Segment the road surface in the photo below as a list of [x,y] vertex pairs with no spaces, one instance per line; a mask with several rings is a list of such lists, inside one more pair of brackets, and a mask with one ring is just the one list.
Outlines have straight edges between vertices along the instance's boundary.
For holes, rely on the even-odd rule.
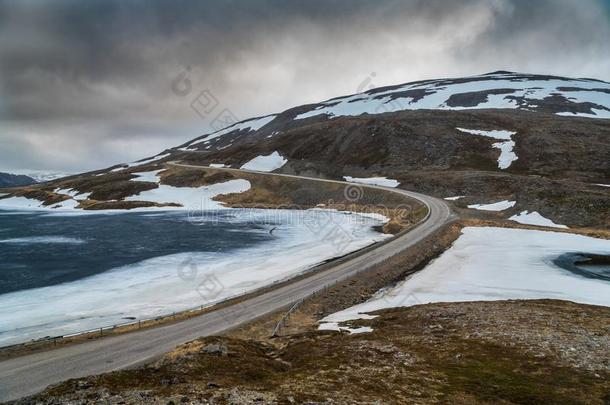
[[[68,379],[103,373],[149,362],[170,351],[178,345],[202,336],[215,335],[286,307],[326,286],[352,276],[364,267],[368,267],[389,258],[421,241],[454,218],[449,206],[442,200],[421,194],[404,190],[377,186],[362,185],[363,188],[374,188],[392,191],[422,201],[429,209],[429,215],[418,227],[387,242],[329,268],[311,274],[233,305],[222,308],[179,322],[81,343],[10,359],[0,362],[0,402],[35,394],[48,386]],[[266,173],[270,175],[349,184],[341,181],[317,179],[290,175]],[[189,167],[206,168],[201,166],[181,165]]]

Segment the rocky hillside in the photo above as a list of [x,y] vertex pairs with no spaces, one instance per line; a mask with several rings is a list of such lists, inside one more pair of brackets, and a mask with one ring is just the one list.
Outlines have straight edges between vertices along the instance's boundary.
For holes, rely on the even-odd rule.
[[90,403],[101,404],[147,403],[156,404],[440,404],[607,404],[610,399],[610,344],[607,333],[610,311],[606,308],[556,301],[542,300],[436,304],[386,310],[381,317],[359,323],[373,327],[373,333],[355,334],[312,331],[290,336],[279,342],[265,342],[224,337],[202,338],[181,346],[158,362],[149,366],[70,381],[51,387],[41,394],[15,402],[21,404]]
[[[121,165],[63,180],[62,188],[91,189],[94,184],[106,183],[105,188],[118,188],[120,192],[107,194],[119,199],[128,196],[130,191],[125,189],[125,176],[135,172],[162,168],[165,163],[173,161],[202,165],[213,164],[239,168],[254,160],[265,159],[270,166],[260,166],[260,170],[336,179],[384,177],[398,181],[401,187],[443,197],[462,197],[454,203],[463,208],[476,204],[494,203],[501,200],[514,201],[514,205],[498,214],[505,219],[525,211],[535,212],[556,223],[574,227],[610,228],[610,116],[610,83],[591,79],[573,79],[550,76],[495,72],[479,76],[453,79],[429,80],[374,89],[361,93],[288,109],[281,113],[243,121],[211,134],[207,134],[140,162]],[[142,183],[140,188],[153,188],[158,186]]]

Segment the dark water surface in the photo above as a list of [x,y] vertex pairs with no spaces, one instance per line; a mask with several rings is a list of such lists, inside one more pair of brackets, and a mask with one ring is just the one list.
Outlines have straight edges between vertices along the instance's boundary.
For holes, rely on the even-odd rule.
[[60,215],[41,212],[0,211],[0,294],[39,287],[48,286],[80,279],[121,266],[135,263],[154,257],[184,252],[229,252],[234,249],[254,246],[272,239],[267,229],[273,225],[268,220],[264,223],[250,220],[246,223],[235,219],[235,213],[218,212],[213,221],[190,221],[185,212],[96,214],[74,215]]
[[610,256],[577,252],[572,252],[561,255],[553,262],[558,266],[580,276],[588,278],[601,280],[610,281]]

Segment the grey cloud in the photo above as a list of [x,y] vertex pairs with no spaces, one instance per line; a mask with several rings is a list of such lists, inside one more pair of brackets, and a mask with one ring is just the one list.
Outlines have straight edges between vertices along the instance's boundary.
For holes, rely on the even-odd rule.
[[[379,86],[426,78],[476,74],[499,69],[608,79],[610,75],[610,56],[607,51],[607,39],[610,35],[609,13],[602,0],[511,0],[323,1],[293,2],[267,0],[239,1],[28,1],[0,1],[0,168],[25,167],[37,169],[84,170],[148,156],[210,130],[211,116],[199,117],[189,104],[201,90],[210,89],[222,108],[229,108],[239,119],[278,111],[292,106],[354,92],[374,72],[373,84]],[[192,91],[183,97],[171,91],[171,82],[189,65]],[[74,147],[74,157],[66,153],[66,145]]]

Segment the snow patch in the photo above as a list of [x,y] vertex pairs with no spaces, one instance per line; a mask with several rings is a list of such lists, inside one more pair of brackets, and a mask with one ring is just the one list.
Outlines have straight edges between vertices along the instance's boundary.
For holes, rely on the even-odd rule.
[[42,202],[38,200],[24,197],[8,197],[0,200],[0,209],[28,210],[33,210],[42,208]]
[[160,154],[149,158],[134,162],[123,164],[113,169],[100,173],[99,173],[94,176],[101,176],[108,173],[115,173],[129,168],[141,166],[149,164],[165,158],[171,155],[171,153]]
[[182,207],[158,207],[162,209],[216,210],[225,208],[222,203],[213,200],[213,198],[219,195],[244,192],[250,189],[251,185],[249,181],[241,179],[238,179],[206,186],[198,187],[175,187],[161,184],[158,188],[144,191],[136,195],[125,198],[125,201],[147,201],[162,204],[180,204]]
[[228,133],[235,131],[249,130],[250,132],[258,130],[269,123],[275,119],[276,115],[270,115],[265,117],[255,118],[251,119],[237,123],[225,128],[208,135],[204,138],[190,143],[185,147],[180,149],[186,151],[191,150],[191,147],[197,145],[206,143],[213,139],[217,138]]
[[557,113],[557,115],[570,117],[575,117],[598,118],[610,118],[610,111],[592,108],[591,109],[591,110],[593,114],[586,113],[570,112],[561,112]]
[[145,165],[167,157],[170,156],[170,153],[164,153],[166,154],[161,154],[150,158],[135,162],[130,163],[125,166],[128,168],[135,167]]
[[58,188],[54,190],[54,193],[59,194],[70,196],[73,199],[79,201],[85,200],[89,198],[89,196],[93,193],[89,192],[81,192],[77,190],[71,189],[64,189]]
[[[487,227],[465,227],[454,245],[421,271],[411,276],[393,288],[381,291],[368,301],[328,316],[321,320],[320,328],[333,328],[332,324],[358,319],[371,319],[370,312],[386,308],[403,307],[435,302],[454,302],[487,301],[514,299],[559,299],[594,305],[610,306],[610,283],[580,276],[554,265],[552,260],[566,252],[579,251],[602,254],[610,254],[610,241],[574,234],[543,231]],[[328,327],[323,325],[331,323]]]
[[512,163],[512,162],[518,159],[517,155],[515,154],[513,150],[515,143],[511,138],[516,132],[501,130],[492,130],[488,131],[482,130],[475,130],[460,128],[455,128],[462,132],[480,136],[490,137],[496,139],[503,140],[504,142],[493,143],[492,147],[500,150],[500,155],[498,158],[498,167],[501,169],[507,169]]
[[512,207],[516,205],[516,201],[503,200],[495,203],[487,204],[476,204],[468,205],[468,208],[487,211],[503,211]]
[[161,169],[159,170],[144,172],[139,172],[133,173],[131,174],[138,176],[135,178],[130,179],[130,181],[149,182],[154,183],[158,183],[159,181],[158,174],[165,169]]
[[[161,204],[177,204],[181,206],[149,207],[143,207],[129,210],[133,212],[156,210],[182,210],[186,209],[193,210],[215,210],[224,208],[223,204],[212,199],[219,195],[244,192],[250,189],[251,185],[247,180],[237,179],[225,182],[199,187],[176,187],[160,184],[157,188],[144,191],[138,194],[127,197],[123,201],[146,201]],[[97,214],[117,212],[126,212],[122,209],[86,211],[76,209],[80,202],[88,197],[92,193],[83,193],[70,189],[56,189],[58,193],[71,196],[71,198],[50,206],[44,206],[41,201],[22,197],[8,197],[0,200],[0,209],[7,210],[22,210],[67,211],[76,211],[75,214]],[[146,181],[159,184],[157,175],[161,170],[133,174],[139,176],[131,181]]]
[[244,164],[240,168],[244,170],[248,170],[264,172],[270,172],[280,168],[287,163],[287,159],[283,157],[276,151],[275,151],[269,155],[263,156],[264,155],[258,156]]
[[365,327],[352,328],[345,326],[339,326],[339,322],[326,322],[319,325],[319,330],[328,330],[341,332],[342,331],[346,331],[351,334],[368,333],[373,331],[372,327],[363,326]]
[[476,130],[460,128],[455,128],[461,132],[472,134],[476,135],[489,137],[500,140],[511,140],[511,136],[515,134],[516,132],[507,131],[503,130]]
[[504,142],[500,142],[492,144],[492,148],[493,147],[500,150],[500,155],[498,158],[498,167],[501,169],[505,169],[509,167],[512,163],[514,161],[518,159],[517,155],[512,151],[515,145],[515,141],[506,141]]
[[511,216],[509,219],[510,220],[523,224],[551,227],[567,229],[569,228],[565,225],[557,224],[551,220],[544,217],[536,211],[530,212],[526,210],[516,215]]
[[343,176],[344,179],[349,182],[373,185],[396,188],[400,184],[397,180],[389,179],[385,177],[380,177],[360,178],[356,178],[349,176]]
[[[32,199],[24,197],[10,197],[8,198],[0,199],[0,210],[13,210],[36,211],[57,211],[74,210],[79,205],[79,201],[71,198],[53,205],[44,206],[42,201],[36,199]],[[91,193],[87,193],[87,195]]]

